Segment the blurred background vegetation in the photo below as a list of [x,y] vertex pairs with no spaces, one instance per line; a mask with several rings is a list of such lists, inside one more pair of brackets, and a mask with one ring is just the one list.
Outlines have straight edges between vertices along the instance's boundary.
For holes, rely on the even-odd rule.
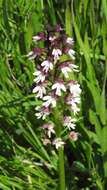
[[32,94],[34,63],[29,61],[26,56],[31,49],[32,45],[32,36],[37,34],[37,32],[43,31],[48,23],[51,25],[60,24],[63,26],[67,34],[74,37],[75,41],[76,58],[76,62],[80,67],[80,71],[78,79],[83,90],[82,94],[81,113],[78,125],[78,131],[82,134],[76,143],[69,142],[65,147],[65,158],[66,180],[67,190],[107,190],[107,104],[107,86],[106,82],[107,76],[107,0],[22,0],[0,0],[0,189],[3,190],[53,190],[57,190],[58,179],[57,162],[58,158],[55,150],[46,149],[42,144],[41,139],[40,121],[39,124],[34,115],[34,107],[40,102],[37,102]]

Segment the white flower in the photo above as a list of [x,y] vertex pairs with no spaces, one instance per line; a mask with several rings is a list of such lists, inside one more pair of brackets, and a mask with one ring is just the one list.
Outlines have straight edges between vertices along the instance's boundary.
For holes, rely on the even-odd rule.
[[43,67],[43,71],[45,71],[47,73],[49,69],[52,70],[53,68],[53,64],[48,60],[46,60],[42,62],[41,66]]
[[45,102],[44,101],[43,106],[47,107],[51,105],[53,106],[51,107],[56,107],[56,98],[54,96],[48,95],[49,96],[44,96],[43,99]]
[[75,125],[76,119],[74,118],[69,117],[71,116],[65,116],[64,119],[63,125],[68,127],[69,130],[74,129],[75,129],[76,125],[76,123]]
[[77,70],[78,66],[74,64],[69,64],[69,68],[70,67],[72,71],[79,72],[79,71],[78,68]]
[[74,60],[75,60],[75,51],[73,49],[69,49],[68,51],[68,55]]
[[66,88],[65,85],[64,85],[62,80],[58,80],[52,87],[52,90],[56,90],[55,94],[59,96],[61,96],[61,91],[62,91],[66,92]]
[[80,97],[78,96],[76,97],[70,94],[67,98],[66,96],[66,103],[71,106],[72,112],[73,110],[74,115],[78,114],[78,112],[80,111],[80,107],[79,109],[77,104],[81,103],[80,102]]
[[44,138],[46,139],[42,139],[44,145],[46,146],[47,144],[51,144],[51,143],[50,139]]
[[33,36],[32,38],[34,42],[36,42],[40,40],[41,38],[41,37],[37,35],[38,36]]
[[27,56],[29,59],[30,60],[34,59],[34,57],[35,59],[37,55],[33,52],[35,51],[30,51],[27,55]]
[[38,119],[42,118],[44,120],[46,117],[47,116],[51,113],[50,112],[49,108],[37,106],[35,109],[36,110],[39,112],[35,114],[37,116],[37,120]]
[[72,80],[68,82],[68,86],[70,89],[70,93],[74,95],[72,96],[79,96],[81,93],[81,89],[79,84],[75,81]]
[[69,137],[71,140],[76,141],[78,140],[79,133],[72,131],[71,133],[70,131]]
[[40,84],[39,84],[33,89],[33,93],[37,93],[36,96],[38,98],[43,98],[43,95],[46,94],[46,84],[44,83]]
[[72,104],[71,106],[72,112],[73,110],[74,115],[78,114],[79,111],[80,113],[80,108],[76,105],[78,104]]
[[69,77],[68,72],[69,72],[73,71],[67,66],[63,67],[62,66],[61,70],[65,77],[68,78]]
[[71,45],[75,44],[74,43],[74,42],[73,38],[68,37],[66,40],[66,44],[67,43]]
[[80,100],[81,100],[79,96],[74,96],[73,98],[72,96],[72,100],[71,103],[72,101],[71,105],[76,104],[74,103],[79,104],[80,104]]
[[62,55],[62,51],[60,49],[56,49],[54,48],[52,52],[53,57],[54,55],[54,59],[55,61],[59,60],[60,56]]
[[80,102],[80,97],[78,96],[69,95],[66,99],[66,101],[68,105],[72,105],[73,106],[75,104],[79,104]]
[[46,123],[48,124],[44,124],[42,127],[43,129],[47,129],[47,133],[49,138],[51,138],[51,135],[54,134],[55,134],[54,125],[50,123]]
[[69,77],[68,72],[72,72],[73,71],[77,72],[80,70],[77,70],[78,66],[70,63],[71,62],[64,62],[60,67],[62,72],[67,79]]
[[36,79],[35,77],[34,82],[38,83],[41,82],[45,81],[45,74],[42,72],[38,70],[39,71],[36,71],[32,74],[36,76]]
[[65,144],[62,140],[61,138],[57,138],[53,141],[53,145],[55,145],[56,149],[60,148],[61,147]]
[[49,39],[49,41],[53,42],[56,38],[56,36],[50,36]]

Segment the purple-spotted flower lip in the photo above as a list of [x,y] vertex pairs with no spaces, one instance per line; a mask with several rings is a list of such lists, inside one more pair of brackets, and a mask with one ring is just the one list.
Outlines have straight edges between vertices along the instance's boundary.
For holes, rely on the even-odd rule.
[[54,125],[53,123],[47,123],[43,125],[42,128],[46,130],[48,137],[51,138],[52,134],[55,134]]
[[44,103],[42,104],[46,107],[49,107],[50,106],[54,108],[55,107],[56,107],[57,100],[57,96],[53,94],[55,93],[52,92],[47,95],[43,97]]
[[37,118],[38,119],[42,118],[44,120],[51,112],[50,107],[40,106],[38,106],[34,109],[37,111],[39,111],[35,113],[35,114]]
[[63,146],[64,146],[65,143],[61,138],[58,138],[54,139],[54,141],[52,143],[56,148],[57,149]]
[[37,77],[34,78],[34,82],[38,83],[43,82],[44,82],[47,76],[47,72],[46,74],[43,70],[37,70],[32,74]]
[[42,99],[44,94],[46,94],[47,82],[46,81],[42,82],[41,81],[34,86],[36,87],[34,87],[32,92],[37,94],[36,95],[35,97]]
[[72,116],[64,116],[63,121],[63,125],[67,127],[69,130],[73,129],[74,130],[76,126],[75,121],[76,123],[76,119],[71,117]]
[[53,63],[47,59],[48,60],[44,60],[41,64],[42,68],[45,73],[48,73],[50,71],[48,70],[53,70]]
[[60,79],[56,80],[56,81],[52,86],[52,90],[55,90],[55,94],[58,96],[61,96],[62,91],[65,92],[66,92],[66,88],[63,80],[61,79]]

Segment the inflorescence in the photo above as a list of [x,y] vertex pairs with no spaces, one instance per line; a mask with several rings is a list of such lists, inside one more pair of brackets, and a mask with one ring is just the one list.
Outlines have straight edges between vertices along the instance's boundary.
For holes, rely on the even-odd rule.
[[[37,36],[33,36],[33,41],[35,44],[35,46],[31,52],[29,52],[28,56],[30,60],[34,59],[38,61],[36,61],[36,66],[35,71],[33,74],[35,78],[34,79],[35,86],[33,92],[36,98],[42,101],[41,105],[36,107],[36,114],[37,119],[41,119],[47,121],[42,127],[45,132],[46,136],[44,139],[44,144],[51,144],[55,145],[56,149],[64,145],[64,140],[56,135],[56,131],[54,122],[50,120],[50,115],[54,114],[54,109],[58,108],[59,112],[61,111],[63,119],[61,120],[63,128],[61,129],[68,129],[69,133],[68,137],[72,140],[76,141],[78,138],[78,133],[75,131],[77,119],[76,118],[80,110],[79,106],[80,102],[80,98],[81,90],[79,83],[75,80],[72,79],[73,73],[75,72],[79,72],[78,66],[74,64],[75,58],[75,52],[73,49],[74,42],[73,38],[67,36],[61,26],[58,25],[52,28],[48,27],[46,32],[40,32]],[[39,43],[45,46],[40,47]],[[61,106],[58,105],[63,105]]]

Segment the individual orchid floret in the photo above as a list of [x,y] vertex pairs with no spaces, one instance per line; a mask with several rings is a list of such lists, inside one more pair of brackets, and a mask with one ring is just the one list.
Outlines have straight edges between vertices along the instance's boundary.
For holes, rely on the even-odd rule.
[[46,89],[47,83],[45,82],[41,83],[38,83],[34,89],[33,88],[33,93],[36,93],[36,97],[35,95],[36,98],[41,98],[42,99],[44,94],[46,94]]
[[66,79],[67,78],[69,77],[68,73],[72,71],[70,67],[69,68],[69,64],[65,63],[64,63],[60,65],[60,68]]
[[60,49],[54,48],[52,52],[53,57],[54,55],[54,60],[55,62],[59,60],[61,55],[62,55],[62,51]]
[[27,56],[29,59],[30,60],[34,59],[38,56],[33,52],[35,51],[30,51],[27,55]]
[[47,74],[48,71],[53,69],[53,63],[48,60],[46,60],[42,62],[41,65],[43,68],[43,72],[44,70]]
[[75,61],[75,51],[74,50],[69,48],[70,47],[67,47],[63,49],[64,53],[69,55],[73,61],[74,59]]
[[80,85],[76,82],[78,81],[70,80],[67,85],[69,88],[71,94],[73,94],[73,96],[80,96],[81,92],[81,90]]
[[45,80],[46,75],[45,74],[43,71],[38,70],[36,71],[32,74],[36,76],[36,79],[35,77],[34,82],[39,83],[40,82],[44,82]]
[[34,114],[37,116],[37,120],[38,119],[42,118],[44,120],[50,113],[50,108],[48,107],[42,106],[44,107],[38,106],[34,109],[38,111],[38,113]]
[[80,97],[78,96],[74,96],[73,94],[69,94],[69,95],[65,97],[65,100],[68,105],[79,104],[80,102]]
[[32,38],[34,42],[36,42],[40,40],[42,38],[38,35],[34,36]]
[[43,141],[43,143],[45,146],[49,144],[51,144],[51,143],[50,139],[46,138],[41,140]]
[[48,107],[51,105],[52,107],[56,107],[56,103],[57,97],[53,94],[45,96],[44,95],[43,99],[45,102],[44,101],[43,106]]
[[53,35],[49,36],[49,41],[52,42],[55,40],[56,40],[57,37],[55,36],[51,36]]
[[65,116],[64,118],[63,125],[67,127],[69,130],[73,129],[74,130],[76,126],[75,121],[76,123],[76,119],[74,118],[69,117],[71,116]]
[[29,52],[27,56],[29,59],[30,60],[34,59],[38,56],[39,56],[44,52],[44,48],[35,47],[34,49],[33,47],[33,50]]
[[69,36],[66,40],[66,44],[67,43],[71,45],[75,44],[74,43],[74,39],[70,37]]
[[73,49],[69,49],[68,52],[69,57],[70,56],[72,60],[75,60],[75,51]]
[[55,31],[56,32],[60,32],[64,30],[59,24],[57,26],[56,24]]
[[69,66],[70,67],[72,71],[77,72],[79,72],[78,67],[80,67],[72,63],[70,63]]
[[66,92],[66,88],[62,79],[58,79],[55,83],[54,85],[53,83],[52,90],[55,90],[55,94],[58,96],[61,96],[61,91],[62,91]]
[[58,149],[64,145],[65,144],[62,140],[61,138],[56,138],[53,142],[52,144],[55,145],[56,149]]
[[55,134],[54,125],[51,123],[46,123],[48,124],[44,124],[42,127],[42,128],[47,130],[47,134],[50,139],[53,133],[54,134]]
[[80,112],[80,108],[76,105],[78,104],[75,104],[75,103],[71,105],[71,108],[74,114],[75,115],[76,115]]
[[37,35],[32,37],[33,41],[36,42],[41,40],[45,40],[46,38],[45,33],[43,32],[41,32]]
[[69,138],[69,139],[73,141],[77,141],[78,139],[79,133],[72,131],[71,133],[70,131]]
[[66,78],[70,77],[69,76],[68,73],[73,71],[77,72],[80,70],[77,70],[78,66],[69,62],[65,62],[61,64],[60,67],[61,70],[65,77]]
[[80,97],[78,96],[76,97],[72,95],[74,94],[69,94],[65,99],[66,104],[68,104],[71,108],[74,114],[74,115],[78,114],[78,112],[80,111],[80,107],[79,109],[77,104],[81,103],[80,102]]

